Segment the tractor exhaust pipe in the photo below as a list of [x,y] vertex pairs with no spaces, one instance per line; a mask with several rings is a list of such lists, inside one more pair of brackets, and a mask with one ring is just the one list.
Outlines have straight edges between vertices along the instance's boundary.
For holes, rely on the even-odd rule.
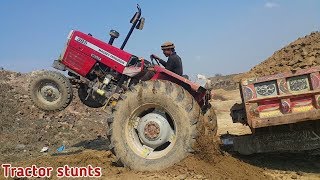
[[131,24],[132,22],[132,25],[122,45],[120,49],[122,49],[123,50],[132,33],[134,29],[135,28],[141,30],[143,29],[145,19],[143,18],[141,18],[141,9],[139,5],[137,5],[137,7],[138,11],[135,14],[130,21]]

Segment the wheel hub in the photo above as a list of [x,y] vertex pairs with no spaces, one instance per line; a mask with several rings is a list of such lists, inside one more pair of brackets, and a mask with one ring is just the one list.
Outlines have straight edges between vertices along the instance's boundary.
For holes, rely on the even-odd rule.
[[144,133],[145,137],[149,140],[154,140],[158,138],[156,137],[159,137],[160,132],[160,128],[159,124],[155,123],[157,122],[151,121],[147,123],[144,129]]
[[50,97],[54,96],[52,89],[48,89],[44,92],[46,96],[50,96]]
[[173,130],[168,122],[164,116],[154,112],[148,114],[144,116],[140,119],[136,129],[137,129],[139,138],[142,143],[143,144],[154,149],[160,146],[169,141],[170,137],[174,134]]
[[46,100],[51,102],[57,100],[59,98],[60,94],[59,90],[55,86],[48,84],[44,86],[40,89],[40,93],[42,97]]

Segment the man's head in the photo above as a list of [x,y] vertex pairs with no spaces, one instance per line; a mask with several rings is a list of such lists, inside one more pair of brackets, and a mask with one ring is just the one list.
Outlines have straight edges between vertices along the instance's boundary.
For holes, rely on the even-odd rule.
[[163,50],[163,54],[167,57],[169,57],[174,51],[175,53],[175,49],[174,49],[175,47],[173,43],[171,42],[166,42],[161,45],[161,49]]

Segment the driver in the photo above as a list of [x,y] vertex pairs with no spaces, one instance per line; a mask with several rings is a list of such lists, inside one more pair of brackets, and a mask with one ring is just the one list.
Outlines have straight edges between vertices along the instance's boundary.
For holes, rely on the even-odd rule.
[[[161,45],[161,49],[163,50],[163,54],[167,57],[168,57],[168,61],[167,62],[161,59],[157,56],[153,54],[152,53],[151,57],[159,61],[166,69],[175,73],[181,76],[182,76],[183,72],[182,63],[181,58],[177,55],[175,51],[175,47],[173,43],[169,42],[165,42],[165,43]],[[148,70],[145,70],[133,78],[129,85],[138,83],[139,80],[144,81],[150,80],[155,74],[154,69],[152,68],[148,68]]]
[[153,54],[151,55],[153,58],[158,60],[166,69],[175,73],[181,76],[182,76],[183,72],[182,62],[180,57],[179,57],[175,51],[175,45],[171,42],[166,42],[160,46],[163,51],[163,54],[168,58],[167,62],[161,59],[157,56]]

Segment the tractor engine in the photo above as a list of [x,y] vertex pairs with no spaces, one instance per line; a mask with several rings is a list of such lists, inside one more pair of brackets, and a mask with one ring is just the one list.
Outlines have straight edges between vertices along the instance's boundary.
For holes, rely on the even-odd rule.
[[123,50],[134,29],[142,30],[143,28],[145,19],[141,15],[141,10],[138,4],[137,8],[138,10],[134,15],[130,21],[132,26],[120,48],[113,46],[114,40],[119,37],[119,33],[112,29],[109,34],[111,36],[109,42],[107,43],[95,38],[90,34],[86,34],[75,30],[71,30],[68,36],[66,45],[58,60],[54,60],[53,67],[59,70],[68,71],[69,76],[74,77],[70,81],[80,86],[78,89],[79,96],[83,103],[91,107],[100,107],[105,104],[108,103],[112,96],[120,93],[126,89],[126,85],[130,80],[133,77],[142,71],[144,67],[144,60],[140,61],[137,57]]
[[[79,94],[81,100],[88,105],[86,102],[89,98],[97,102],[97,106],[105,104],[107,99],[108,99],[115,93],[117,89],[118,83],[121,77],[121,74],[120,74],[106,66],[102,64],[99,63],[98,62],[87,76],[87,79],[90,81],[85,82],[85,81],[80,83]],[[77,76],[78,75],[73,75],[70,71],[69,74],[77,79],[82,79]]]
[[111,37],[108,44],[95,38],[90,34],[85,34],[79,31],[72,30],[69,34],[66,46],[63,52],[60,56],[59,60],[54,61],[53,66],[57,69],[65,71],[67,69],[69,77],[70,76],[75,78],[70,81],[80,85],[79,92],[80,99],[87,105],[91,107],[100,107],[106,103],[107,101],[113,94],[123,90],[130,79],[132,77],[140,73],[144,67],[144,63],[140,61],[137,57],[112,45],[113,41],[120,35],[115,31],[113,29],[110,33]]

